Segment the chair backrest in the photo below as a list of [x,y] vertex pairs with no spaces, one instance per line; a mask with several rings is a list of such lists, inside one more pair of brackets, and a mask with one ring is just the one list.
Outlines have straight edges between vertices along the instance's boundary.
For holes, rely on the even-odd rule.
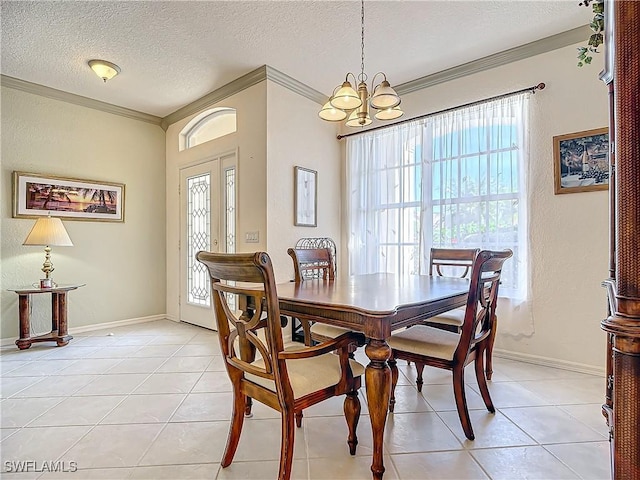
[[[269,255],[265,252],[231,254],[227,253],[215,253],[200,251],[195,257],[208,268],[213,295],[215,313],[221,347],[231,381],[238,382],[248,373],[274,381],[279,398],[292,399],[293,395],[284,359],[278,361],[278,353],[284,351],[278,299],[272,264]],[[244,313],[232,310],[229,305],[229,295],[243,295],[248,298],[252,297],[254,301],[248,301],[255,309]],[[246,357],[247,346],[253,347],[263,359],[258,364]],[[259,330],[264,330],[265,343],[258,334]]]
[[495,312],[498,296],[498,291],[503,263],[514,254],[509,248],[503,251],[494,251],[484,250],[479,252],[474,262],[470,278],[471,282],[466,306],[465,315],[460,341],[454,355],[458,361],[463,361],[476,344],[489,337],[495,320]]
[[462,249],[440,248],[431,248],[430,253],[430,267],[429,274],[434,276],[434,272],[440,276],[458,276],[465,279],[470,272],[476,257],[480,249]]
[[337,247],[335,242],[332,238],[328,237],[303,237],[298,240],[293,248],[298,249],[306,249],[329,248],[331,251],[334,269],[337,274]]
[[335,269],[332,256],[332,251],[328,248],[305,249],[289,248],[287,252],[291,257],[293,261],[295,274],[294,282],[301,282],[306,279],[315,278],[320,278],[330,280],[335,279]]

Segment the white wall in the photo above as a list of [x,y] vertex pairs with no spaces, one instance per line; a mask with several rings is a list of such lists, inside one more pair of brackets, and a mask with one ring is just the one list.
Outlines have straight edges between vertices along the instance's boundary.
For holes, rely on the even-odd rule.
[[[340,145],[336,138],[337,128],[335,124],[323,121],[318,116],[320,105],[277,84],[269,81],[267,88],[267,219],[268,236],[267,250],[272,259],[277,282],[285,282],[293,278],[294,273],[291,259],[286,252],[300,237],[330,237],[339,243],[341,210],[340,195],[340,174],[341,168]],[[317,227],[294,226],[294,166],[299,166],[317,171],[317,190],[318,196]],[[341,256],[342,250],[338,248],[337,255]]]
[[[167,218],[166,243],[167,286],[166,311],[169,318],[179,319],[179,307],[178,303],[180,270],[178,245],[180,229],[179,218],[179,198],[178,191],[180,168],[196,164],[237,149],[238,155],[238,184],[237,252],[266,250],[267,242],[267,225],[266,216],[267,202],[266,179],[267,175],[266,158],[266,82],[261,82],[207,108],[226,107],[236,108],[237,114],[237,132],[199,145],[179,153],[179,134],[187,123],[201,112],[196,113],[169,126],[166,133],[166,214]],[[259,243],[245,244],[245,234],[249,231],[259,231]]]
[[535,333],[528,336],[513,337],[498,333],[496,348],[536,357],[544,357],[603,369],[605,364],[605,335],[598,324],[606,315],[606,295],[599,283],[608,276],[608,191],[554,195],[552,136],[608,126],[607,88],[597,78],[602,66],[602,55],[595,55],[593,66],[576,68],[575,45],[405,95],[401,104],[408,118],[546,82],[546,88],[530,97],[530,147],[532,167],[531,185],[533,204],[530,214],[531,261],[533,286],[532,296]]
[[[84,287],[68,295],[69,327],[76,327],[161,314],[165,312],[165,242],[164,133],[160,127],[130,119],[8,88],[1,87],[2,108],[1,117],[2,138],[0,219],[1,223],[1,338],[18,336],[18,297],[6,288],[29,285],[39,280],[44,256],[43,247],[28,247],[21,245],[34,223],[33,219],[11,219],[11,193],[12,171],[18,171],[122,183],[126,184],[125,223],[62,220],[75,246],[53,248],[52,259],[55,269],[52,277],[59,283],[87,283]],[[50,296],[38,295],[33,298],[34,327],[44,332],[50,325]]]

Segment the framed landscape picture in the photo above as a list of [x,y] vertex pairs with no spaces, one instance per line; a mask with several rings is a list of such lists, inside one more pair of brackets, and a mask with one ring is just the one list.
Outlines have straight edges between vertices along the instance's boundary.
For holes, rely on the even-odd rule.
[[590,130],[562,135],[553,137],[554,155],[554,190],[555,194],[573,193],[590,191],[607,190],[609,182],[609,143],[608,128]]
[[123,222],[124,216],[125,184],[112,183],[19,172],[13,172],[13,218],[31,218],[49,215],[56,217],[61,217],[70,220],[83,220]]
[[317,227],[317,173],[316,171],[296,166],[294,169],[294,225],[299,226],[306,226]]

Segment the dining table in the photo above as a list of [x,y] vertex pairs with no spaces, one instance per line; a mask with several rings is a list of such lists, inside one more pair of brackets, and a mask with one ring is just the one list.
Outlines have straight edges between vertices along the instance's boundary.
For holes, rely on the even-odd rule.
[[391,354],[391,349],[387,342],[392,331],[410,326],[442,313],[464,305],[468,296],[469,284],[468,279],[422,275],[400,275],[383,273],[339,277],[333,280],[313,279],[298,282],[278,283],[277,289],[281,314],[315,322],[321,322],[364,333],[367,340],[365,350],[369,362],[365,370],[365,385],[373,438],[373,457],[371,469],[374,479],[382,479],[385,469],[383,461],[383,443],[385,426],[391,390],[391,372],[387,362]]

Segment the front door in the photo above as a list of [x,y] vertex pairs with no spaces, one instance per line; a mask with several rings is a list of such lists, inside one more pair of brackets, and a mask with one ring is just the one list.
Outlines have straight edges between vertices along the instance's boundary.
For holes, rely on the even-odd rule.
[[180,320],[210,329],[215,329],[215,319],[213,314],[209,275],[206,268],[196,260],[195,255],[200,250],[219,252],[220,214],[220,195],[219,160],[215,159],[198,165],[184,168],[180,171],[180,218],[181,227],[180,250]]

